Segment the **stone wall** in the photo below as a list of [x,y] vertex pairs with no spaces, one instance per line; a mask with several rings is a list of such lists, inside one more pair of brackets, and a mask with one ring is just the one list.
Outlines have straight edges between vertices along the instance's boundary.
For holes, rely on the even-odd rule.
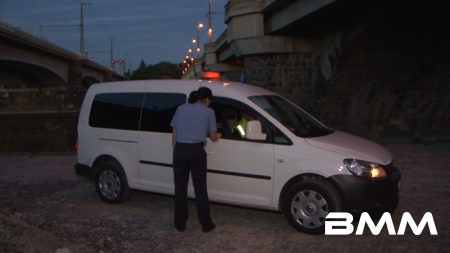
[[0,114],[0,153],[29,152],[67,152],[72,153],[75,151],[76,129],[78,117],[78,113],[55,114],[48,113],[46,114],[23,114],[19,115],[7,114]]
[[345,129],[365,135],[421,138],[434,135],[445,135],[450,133],[450,72],[450,57],[449,50],[445,49],[443,41],[437,37],[432,38],[428,43],[423,43],[425,38],[409,31],[401,30],[391,31],[383,29],[381,30],[368,30],[348,45],[333,74],[327,92],[327,96],[324,100],[320,112],[320,117],[330,125]]
[[416,6],[411,4],[387,11],[381,8],[379,13],[369,13],[368,19],[361,19],[347,27],[346,31],[359,26],[358,33],[343,38],[342,54],[329,56],[336,59],[331,76],[327,83],[326,95],[320,104],[319,118],[331,126],[370,137],[394,137],[424,139],[432,137],[450,138],[450,57],[450,36],[444,32],[450,20],[449,16],[436,5]]
[[314,28],[310,38],[313,43],[312,53],[286,53],[247,55],[243,58],[244,81],[278,92],[311,113],[329,126],[370,138],[412,138],[420,140],[435,138],[450,139],[450,46],[450,37],[447,32],[450,16],[440,5],[398,4],[385,8],[385,2],[373,2],[369,7],[360,6],[337,19],[332,15],[329,20],[322,20],[323,26]]

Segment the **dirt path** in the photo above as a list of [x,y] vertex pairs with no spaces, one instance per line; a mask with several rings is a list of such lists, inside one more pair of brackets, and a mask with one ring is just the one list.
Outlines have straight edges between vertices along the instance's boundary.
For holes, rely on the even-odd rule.
[[291,228],[280,213],[263,211],[216,204],[212,205],[212,215],[217,227],[213,232],[204,235],[197,221],[194,203],[190,203],[190,216],[185,233],[178,233],[172,226],[172,197],[135,191],[129,200],[119,205],[106,204],[97,197],[93,184],[86,179],[76,176],[73,169],[75,156],[46,156],[0,155],[0,196],[2,200],[0,204],[0,252],[166,252],[367,252],[446,252],[450,247],[449,215],[450,211],[450,171],[448,167],[450,163],[450,153],[437,150],[426,146],[401,144],[387,146],[395,155],[403,176],[399,207],[393,217],[396,229],[404,212],[410,212],[418,223],[426,211],[432,212],[439,235],[430,236],[426,227],[421,236],[415,236],[408,227],[406,236],[390,236],[385,229],[377,236],[371,235],[367,228],[363,236],[314,236],[300,233]]

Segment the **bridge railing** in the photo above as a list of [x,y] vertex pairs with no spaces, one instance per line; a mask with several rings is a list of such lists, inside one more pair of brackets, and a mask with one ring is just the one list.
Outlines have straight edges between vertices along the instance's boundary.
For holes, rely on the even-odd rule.
[[73,52],[65,49],[48,41],[33,35],[25,32],[20,29],[0,21],[0,33],[1,37],[8,38],[18,38],[32,45],[38,45],[38,47],[45,49],[51,52],[56,53],[65,57],[76,60],[82,59],[80,56]]

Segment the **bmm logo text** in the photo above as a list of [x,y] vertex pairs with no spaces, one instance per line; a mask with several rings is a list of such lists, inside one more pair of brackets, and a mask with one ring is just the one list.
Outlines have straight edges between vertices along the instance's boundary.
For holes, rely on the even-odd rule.
[[[389,235],[404,235],[406,227],[408,224],[415,235],[420,235],[425,227],[427,224],[431,235],[438,235],[433,217],[430,212],[425,213],[418,225],[417,225],[409,212],[404,212],[397,232],[396,231],[390,213],[385,212],[379,220],[378,224],[376,226],[368,213],[364,212],[361,215],[356,231],[355,235],[362,235],[366,224],[372,233],[374,235],[378,235],[381,231],[385,224],[386,225]],[[352,214],[344,212],[330,212],[327,216],[325,222],[325,235],[348,235],[353,233],[354,227],[352,224],[353,218]]]

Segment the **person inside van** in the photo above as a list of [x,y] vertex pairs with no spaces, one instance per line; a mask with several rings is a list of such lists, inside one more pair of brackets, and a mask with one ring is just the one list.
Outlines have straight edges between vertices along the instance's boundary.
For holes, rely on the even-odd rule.
[[210,215],[209,199],[207,194],[206,175],[207,157],[204,148],[207,135],[214,143],[221,138],[221,134],[217,132],[216,119],[214,111],[209,106],[211,102],[212,94],[211,90],[206,87],[200,87],[196,93],[191,93],[188,103],[178,107],[171,121],[173,144],[174,148],[173,155],[174,176],[175,190],[175,217],[174,221],[176,229],[181,232],[184,231],[188,217],[187,189],[188,187],[189,174],[192,173],[192,178],[196,199],[196,205],[198,213],[198,217],[202,227],[203,232],[208,232],[214,229],[215,225],[212,221]]
[[244,111],[242,111],[241,114],[241,119],[237,125],[235,127],[234,131],[238,133],[242,139],[246,137],[246,131],[247,123],[250,121],[255,120],[255,117],[254,117],[250,114]]

